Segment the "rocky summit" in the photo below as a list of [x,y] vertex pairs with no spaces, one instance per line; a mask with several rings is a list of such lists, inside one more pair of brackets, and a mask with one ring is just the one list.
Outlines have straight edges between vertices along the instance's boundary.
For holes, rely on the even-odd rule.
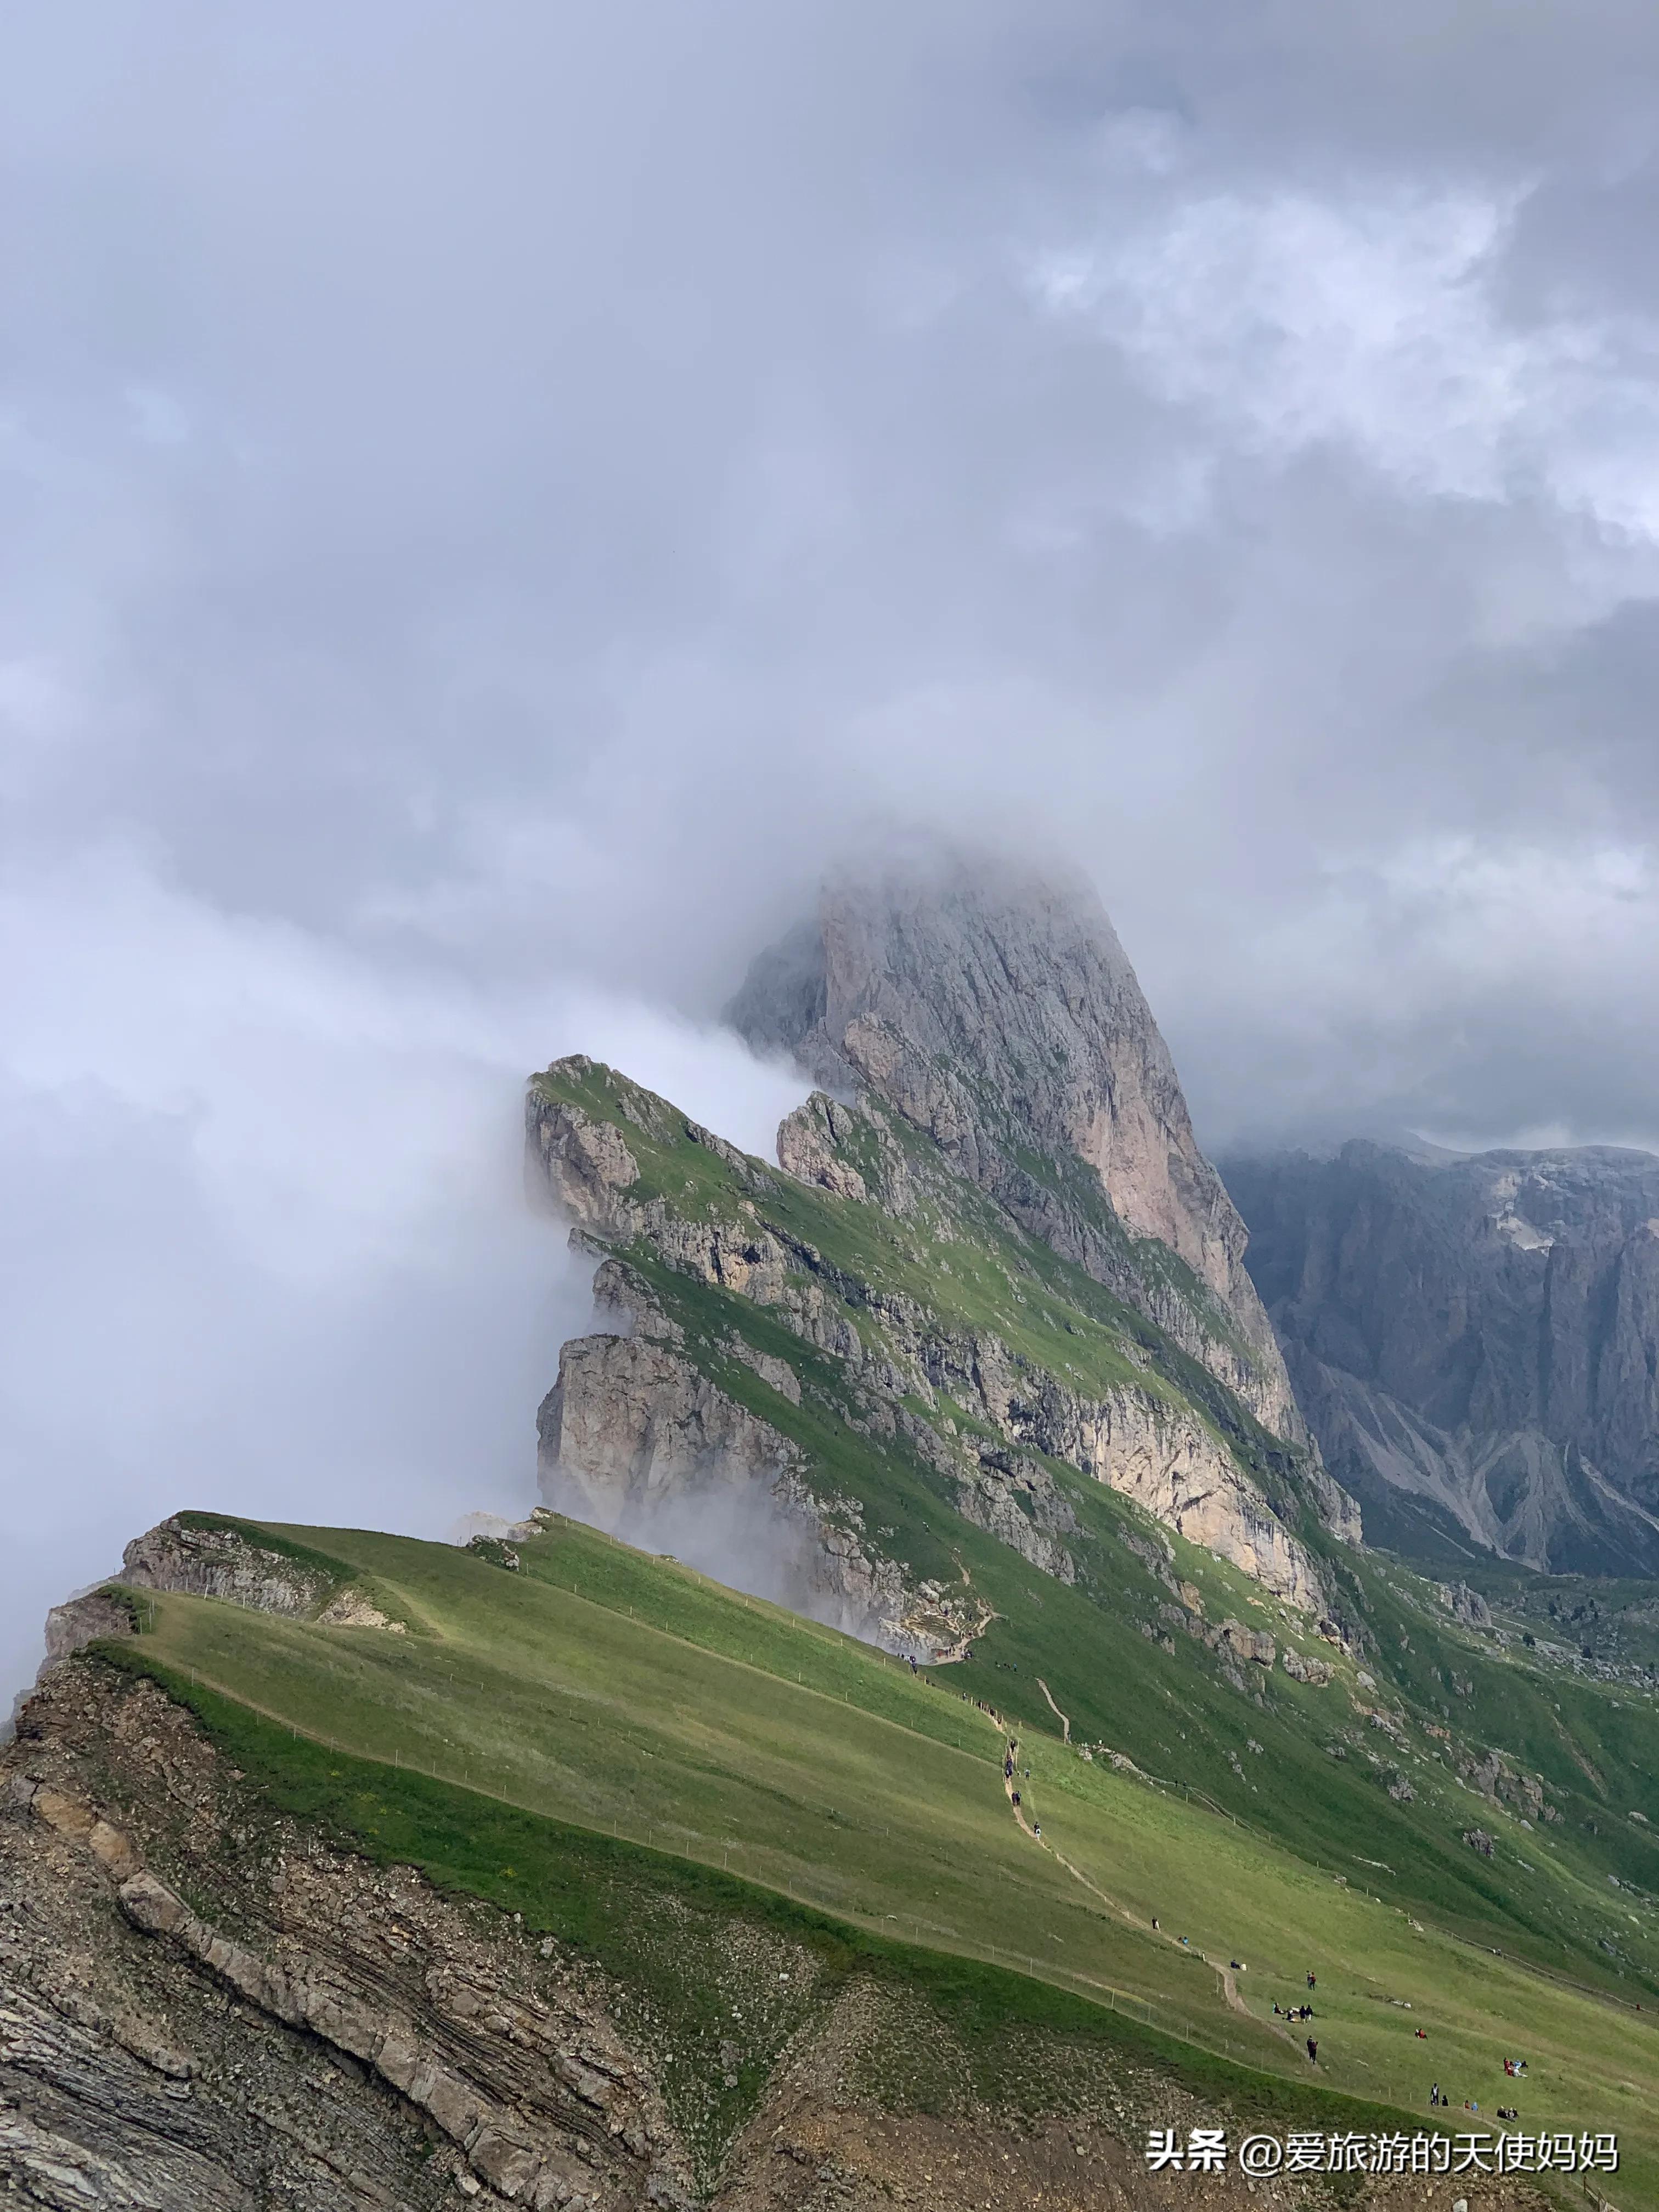
[[727,1016],[757,1049],[787,1051],[836,1095],[877,1100],[932,1139],[947,1164],[990,1193],[1017,1221],[1140,1309],[1214,1372],[1276,1433],[1304,1437],[1279,1354],[1244,1262],[1245,1228],[1218,1175],[1199,1150],[1171,1058],[1109,919],[1089,886],[1020,872],[1000,860],[933,855],[923,866],[845,873],[825,886],[816,915],[756,962]]
[[1299,1399],[1332,1468],[1361,1501],[1379,1540],[1434,1558],[1492,1553],[1542,1571],[1659,1574],[1659,1158],[1641,1152],[1601,1148],[1458,1155],[1357,1140],[1327,1158],[1295,1152],[1227,1162],[1227,1182],[1250,1228],[1249,1265],[1280,1339]]
[[[756,1158],[612,1066],[571,1054],[529,1080],[524,1129],[531,1194],[594,1267],[595,1328],[563,1346],[534,1421],[542,1504],[459,1545],[183,1510],[131,1540],[117,1575],[53,1610],[43,1674],[0,1755],[0,2184],[9,2201],[64,2212],[431,2212],[458,2201],[531,2212],[1022,2212],[1147,2205],[1404,2208],[1441,2172],[1472,2212],[1541,2212],[1562,2176],[1623,2207],[1659,2201],[1659,1805],[1655,1632],[1638,1605],[1553,1583],[1537,1607],[1473,1569],[1430,1577],[1374,1548],[1297,1413],[1231,1200],[1196,1146],[1170,1060],[1108,921],[1089,894],[957,860],[831,885],[810,922],[755,965],[733,1013],[757,1043],[795,1054],[818,1085]],[[1583,1421],[1612,1419],[1606,1314],[1636,1308],[1642,1233],[1632,1196],[1619,1249],[1584,1271],[1547,1256],[1571,1240],[1522,1176],[1492,1233],[1527,1267],[1584,1287]],[[1251,1259],[1300,1373],[1269,1226]],[[1396,1291],[1437,1280],[1402,1200]],[[1385,1386],[1404,1390],[1405,1344],[1393,1322]]]

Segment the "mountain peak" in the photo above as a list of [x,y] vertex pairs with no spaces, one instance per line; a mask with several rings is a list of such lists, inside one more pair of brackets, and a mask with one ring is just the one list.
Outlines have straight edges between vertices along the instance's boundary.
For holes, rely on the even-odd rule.
[[[816,915],[756,960],[727,1017],[757,1048],[787,1051],[830,1090],[872,1093],[933,1138],[955,1166],[989,1191],[1030,1230],[1158,1320],[1283,1435],[1301,1431],[1272,1331],[1243,1265],[1247,1232],[1217,1173],[1198,1148],[1175,1066],[1125,952],[1093,888],[1082,878],[957,851],[841,871],[823,885]],[[1182,1264],[1173,1270],[1144,1249],[1150,1240]]]

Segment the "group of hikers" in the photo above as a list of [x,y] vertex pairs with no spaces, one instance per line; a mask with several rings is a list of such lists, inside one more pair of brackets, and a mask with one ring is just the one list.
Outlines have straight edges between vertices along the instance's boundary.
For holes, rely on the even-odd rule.
[[[1017,1765],[1018,1740],[1010,1737],[1006,1744],[1004,1770],[1005,1783],[1012,1783],[1018,1778],[1030,1779],[1030,1768],[1020,1770]],[[1020,1808],[1022,1802],[1021,1791],[1016,1787],[1009,1791],[1011,1802],[1015,1808]],[[1041,1839],[1042,1831],[1040,1822],[1032,1822],[1032,1833],[1035,1838]],[[981,1709],[995,1717],[993,1708],[975,1699]]]
[[[1443,2093],[1437,2081],[1431,2085],[1429,2102],[1431,2107],[1450,2108],[1453,2100]],[[1527,2070],[1526,2061],[1506,2058],[1503,2061],[1505,2075],[1512,2078],[1524,2076]],[[1504,2121],[1516,2121],[1520,2117],[1518,2106],[1497,2106],[1496,2117]],[[1462,2101],[1462,2109],[1474,2115],[1480,2114],[1480,2107],[1477,2100],[1467,2098]]]
[[[1314,2016],[1314,2008],[1307,2003],[1284,2008],[1275,2000],[1273,2008],[1275,2016],[1304,2024]],[[1317,2043],[1316,2039],[1310,2037],[1305,2043],[1310,2063],[1317,2063]],[[1305,1972],[1306,1985],[1310,1991],[1316,1987],[1316,1976],[1311,1969]]]

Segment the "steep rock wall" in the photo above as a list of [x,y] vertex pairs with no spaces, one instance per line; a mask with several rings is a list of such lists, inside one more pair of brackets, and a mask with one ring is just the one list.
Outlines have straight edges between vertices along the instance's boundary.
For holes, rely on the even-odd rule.
[[1659,1158],[1613,1149],[1459,1156],[1356,1141],[1328,1159],[1290,1153],[1229,1162],[1228,1176],[1252,1229],[1250,1261],[1327,1459],[1343,1480],[1378,1505],[1422,1509],[1453,1534],[1539,1568],[1600,1572],[1659,1571]]
[[[1318,1568],[1214,1433],[1148,1389],[1123,1389],[1091,1402],[987,1333],[949,1328],[918,1298],[875,1289],[804,1243],[768,1227],[752,1200],[739,1222],[686,1218],[642,1191],[637,1160],[611,1124],[601,1128],[578,1105],[532,1092],[527,1109],[528,1156],[550,1195],[590,1242],[649,1243],[678,1271],[749,1299],[845,1365],[872,1421],[889,1424],[956,1483],[958,1510],[1050,1574],[1069,1581],[1076,1570],[1065,1542],[1071,1516],[1039,1466],[1036,1486],[951,1439],[932,1421],[890,1407],[908,1398],[932,1409],[942,1392],[970,1401],[1008,1443],[1044,1452],[1134,1498],[1170,1526],[1217,1551],[1293,1603],[1319,1612],[1328,1602]],[[772,1482],[790,1460],[781,1440],[712,1388],[668,1341],[672,1329],[638,1275],[610,1259],[596,1276],[595,1297],[633,1316],[634,1338],[588,1340],[568,1348],[543,1413],[544,1494],[614,1530],[658,1498],[720,1481]],[[780,1156],[842,1197],[876,1196],[847,1152],[862,1137],[879,1146],[879,1202],[912,1208],[930,1194],[884,1131],[879,1111],[816,1098],[784,1123]],[[1303,1488],[1334,1534],[1357,1542],[1359,1520],[1351,1498],[1314,1463],[1303,1470]],[[763,1200],[765,1171],[743,1160],[744,1182]],[[829,1561],[818,1571],[833,1586],[849,1569]],[[854,1313],[877,1324],[861,1331]]]
[[983,1613],[963,1594],[916,1581],[868,1546],[854,1501],[822,1498],[805,1479],[803,1455],[787,1437],[738,1403],[676,1350],[644,1336],[593,1335],[565,1344],[556,1382],[538,1414],[540,1490],[548,1504],[637,1543],[666,1542],[696,1565],[718,1563],[725,1576],[857,1635],[930,1660],[955,1656],[982,1624]]
[[[1109,921],[1087,884],[1056,883],[996,861],[936,857],[920,866],[850,874],[825,886],[816,919],[756,961],[727,1017],[758,1048],[788,1051],[831,1090],[872,1091],[931,1136],[957,1170],[986,1188],[1029,1227],[1143,1309],[1216,1371],[1280,1435],[1304,1435],[1273,1334],[1243,1261],[1247,1232],[1218,1176],[1198,1148],[1173,1062]],[[1155,1241],[1191,1272],[1188,1283],[1135,1250],[1132,1239]]]

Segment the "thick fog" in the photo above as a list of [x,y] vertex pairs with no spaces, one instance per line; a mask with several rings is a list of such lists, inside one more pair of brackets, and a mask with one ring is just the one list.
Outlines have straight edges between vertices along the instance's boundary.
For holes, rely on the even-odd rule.
[[184,0],[90,0],[0,22],[0,890],[3,890],[3,1634],[21,1654],[45,1598],[100,1571],[144,1516],[186,1500],[427,1526],[526,1496],[529,1421],[586,1288],[516,1199],[518,1091],[526,1068],[575,1044],[612,1054],[756,1146],[789,1091],[706,1027],[755,945],[801,908],[823,864],[899,824],[1066,854],[1097,881],[1175,1049],[1204,1139],[1405,1124],[1443,1141],[1659,1139],[1654,691],[1659,672],[1659,15],[1633,0],[1335,9],[1308,0],[1045,0],[568,4],[416,0],[246,11]]
[[470,1510],[520,1515],[535,1499],[535,1413],[566,1337],[593,1326],[590,1265],[568,1253],[562,1228],[526,1205],[522,1167],[523,1076],[557,1053],[580,1048],[616,1062],[761,1153],[805,1086],[726,1038],[566,981],[498,993],[383,970],[284,922],[232,917],[191,898],[112,851],[90,864],[16,879],[0,894],[0,1202],[6,1223],[0,1356],[4,1541],[0,1547],[0,1681],[14,1688],[37,1660],[46,1607],[117,1565],[126,1540],[182,1504],[440,1536]]

